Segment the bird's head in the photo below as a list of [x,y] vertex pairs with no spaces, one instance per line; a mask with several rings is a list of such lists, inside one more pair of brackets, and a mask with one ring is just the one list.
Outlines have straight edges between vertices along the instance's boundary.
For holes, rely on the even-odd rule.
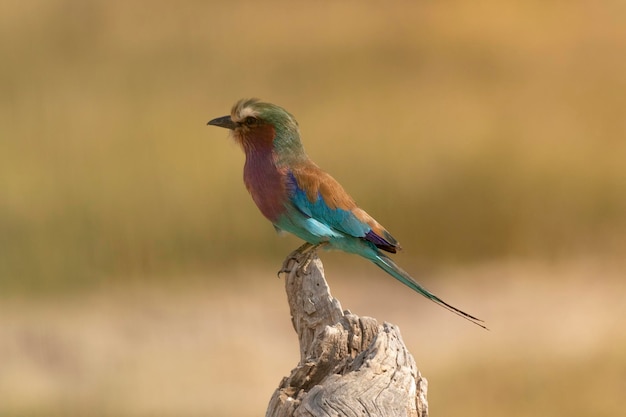
[[230,115],[216,118],[208,122],[208,125],[223,127],[231,130],[231,135],[243,148],[246,152],[263,147],[270,147],[276,150],[297,151],[303,151],[300,141],[299,130],[297,121],[291,114],[281,107],[270,103],[263,102],[257,99],[241,99],[233,106]]

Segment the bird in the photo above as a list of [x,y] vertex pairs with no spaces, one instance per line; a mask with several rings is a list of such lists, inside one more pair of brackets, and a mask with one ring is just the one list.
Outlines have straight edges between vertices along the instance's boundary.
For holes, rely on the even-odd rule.
[[228,129],[232,138],[245,152],[244,183],[253,200],[264,217],[268,219],[278,232],[288,232],[305,241],[294,253],[310,253],[320,246],[358,255],[368,260],[405,285],[435,303],[485,329],[483,321],[449,304],[425,288],[394,262],[386,253],[396,254],[402,246],[381,224],[357,205],[355,201],[333,177],[324,171],[309,158],[302,143],[298,123],[293,115],[280,106],[254,98],[238,100],[233,106],[230,114],[210,120],[207,124]]

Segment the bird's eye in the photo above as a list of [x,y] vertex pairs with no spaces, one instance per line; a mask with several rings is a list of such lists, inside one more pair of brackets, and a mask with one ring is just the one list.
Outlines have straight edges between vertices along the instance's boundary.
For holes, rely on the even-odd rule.
[[255,117],[249,116],[244,119],[245,126],[252,126],[256,124],[257,123],[257,119]]

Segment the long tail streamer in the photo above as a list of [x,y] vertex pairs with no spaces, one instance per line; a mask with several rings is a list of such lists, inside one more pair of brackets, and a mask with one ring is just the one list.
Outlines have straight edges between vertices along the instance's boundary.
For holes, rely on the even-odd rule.
[[389,274],[410,288],[437,304],[477,325],[487,330],[489,329],[482,324],[484,321],[473,316],[447,303],[423,287],[418,283],[405,271],[396,264],[389,258],[384,255],[379,253],[372,261],[375,264]]

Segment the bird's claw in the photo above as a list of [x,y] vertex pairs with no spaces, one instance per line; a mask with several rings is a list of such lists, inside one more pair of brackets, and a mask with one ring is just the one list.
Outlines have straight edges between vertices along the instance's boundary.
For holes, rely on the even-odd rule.
[[277,275],[280,279],[281,274],[284,273],[288,274],[291,273],[292,269],[290,265],[292,261],[298,262],[298,258],[291,254],[283,261],[283,263],[280,269],[277,273]]
[[286,273],[288,274],[292,272],[292,268],[290,266],[291,262],[294,261],[300,265],[300,258],[303,253],[312,246],[312,245],[307,242],[299,247],[295,250],[290,253],[285,259],[280,269],[277,273],[278,277],[280,278],[281,273]]
[[294,269],[290,266],[293,260],[297,264],[296,269],[301,271],[306,275],[308,272],[308,268],[313,259],[316,254],[316,250],[317,248],[326,244],[325,242],[314,245],[309,243],[306,243],[301,246],[288,255],[277,274],[280,278],[280,273],[291,273]]

